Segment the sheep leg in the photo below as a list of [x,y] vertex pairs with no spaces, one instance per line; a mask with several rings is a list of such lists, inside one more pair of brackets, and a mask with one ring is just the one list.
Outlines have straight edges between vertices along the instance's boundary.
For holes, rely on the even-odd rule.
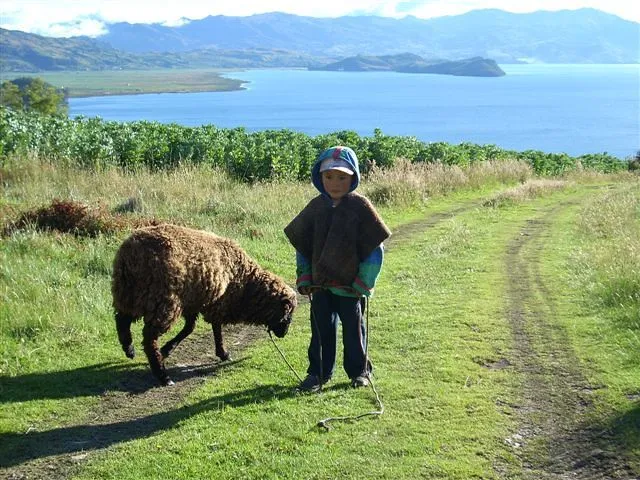
[[192,333],[195,327],[197,316],[197,314],[183,314],[185,319],[185,323],[183,329],[172,339],[165,344],[160,350],[163,358],[167,358],[171,353],[186,337]]
[[143,345],[145,353],[147,356],[150,367],[153,374],[160,382],[161,384],[166,386],[175,384],[169,377],[164,365],[163,358],[158,348],[158,338],[160,334],[159,330],[148,323],[146,323],[143,329]]
[[133,345],[130,327],[135,318],[131,316],[116,312],[115,315],[116,327],[120,343],[125,354],[128,358],[133,359],[135,356],[135,349]]
[[214,339],[216,356],[217,356],[223,361],[231,360],[229,353],[224,349],[222,333],[222,326],[221,322],[217,321],[213,321],[211,322]]

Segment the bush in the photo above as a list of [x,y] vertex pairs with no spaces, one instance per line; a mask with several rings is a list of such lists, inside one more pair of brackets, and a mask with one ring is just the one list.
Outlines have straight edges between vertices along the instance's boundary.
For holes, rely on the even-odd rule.
[[629,161],[628,164],[628,170],[634,172],[640,173],[640,151],[638,151],[635,156],[635,158]]
[[491,161],[521,160],[530,165],[535,175],[560,175],[582,168],[608,173],[620,171],[625,165],[620,160],[605,153],[586,155],[576,158],[563,154],[552,154],[531,150],[520,153],[501,149],[494,145],[477,145],[466,142],[456,145],[440,142],[424,143],[414,137],[388,136],[376,128],[372,137],[362,137],[353,131],[345,130],[313,138],[290,130],[271,130],[249,133],[244,128],[220,129],[212,125],[193,127],[145,121],[122,123],[104,121],[98,117],[89,119],[80,117],[73,119],[57,116],[47,116],[0,107],[0,162],[10,156],[32,155],[51,162],[93,169],[115,166],[129,171],[143,167],[153,170],[173,169],[183,164],[207,164],[224,169],[235,178],[247,182],[275,179],[308,179],[311,166],[321,151],[335,145],[343,145],[353,148],[361,161],[361,170],[366,175],[373,166],[391,169],[400,158],[416,163],[464,167]]
[[81,203],[70,200],[64,200],[54,199],[50,205],[27,211],[21,214],[15,221],[11,222],[3,228],[3,235],[7,236],[16,231],[32,226],[39,230],[69,233],[83,237],[95,237],[101,234],[111,234],[125,229],[157,224],[157,220],[142,220],[112,215],[100,208],[91,208]]

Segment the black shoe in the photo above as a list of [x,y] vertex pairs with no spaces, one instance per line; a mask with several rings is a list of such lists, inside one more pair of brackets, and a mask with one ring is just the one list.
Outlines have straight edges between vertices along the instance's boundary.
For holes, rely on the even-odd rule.
[[368,373],[364,373],[356,377],[351,379],[351,386],[354,388],[366,387],[370,384],[369,375]]
[[315,375],[309,374],[298,386],[298,390],[306,392],[316,392],[320,390],[321,386],[319,377]]
[[[301,391],[308,392],[318,392],[321,388],[320,378],[316,375],[308,374],[304,380],[298,385],[297,389]],[[323,380],[322,385],[326,384],[330,379],[330,378]]]

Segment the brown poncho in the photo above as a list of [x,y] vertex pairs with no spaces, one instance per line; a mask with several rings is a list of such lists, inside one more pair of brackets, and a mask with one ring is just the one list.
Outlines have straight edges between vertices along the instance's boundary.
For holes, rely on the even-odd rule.
[[313,285],[351,285],[357,275],[360,263],[391,234],[389,230],[368,199],[361,195],[353,192],[344,196],[337,206],[333,207],[330,199],[322,195],[315,197],[307,205],[284,229],[286,235],[295,249],[312,262]]

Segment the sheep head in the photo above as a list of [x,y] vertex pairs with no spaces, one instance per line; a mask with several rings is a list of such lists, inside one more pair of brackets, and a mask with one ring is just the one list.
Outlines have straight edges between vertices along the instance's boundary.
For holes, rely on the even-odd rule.
[[247,323],[266,326],[268,331],[273,333],[279,338],[285,337],[292,320],[292,315],[297,305],[297,297],[296,292],[278,277],[265,271],[260,271],[245,282],[242,302],[244,307],[240,313],[239,320]]
[[267,327],[268,331],[272,332],[279,338],[283,338],[287,333],[292,320],[292,315],[297,303],[295,292],[291,289],[290,295],[288,296],[283,295],[281,303],[281,309],[278,309],[278,314],[271,316],[265,320],[267,320]]

